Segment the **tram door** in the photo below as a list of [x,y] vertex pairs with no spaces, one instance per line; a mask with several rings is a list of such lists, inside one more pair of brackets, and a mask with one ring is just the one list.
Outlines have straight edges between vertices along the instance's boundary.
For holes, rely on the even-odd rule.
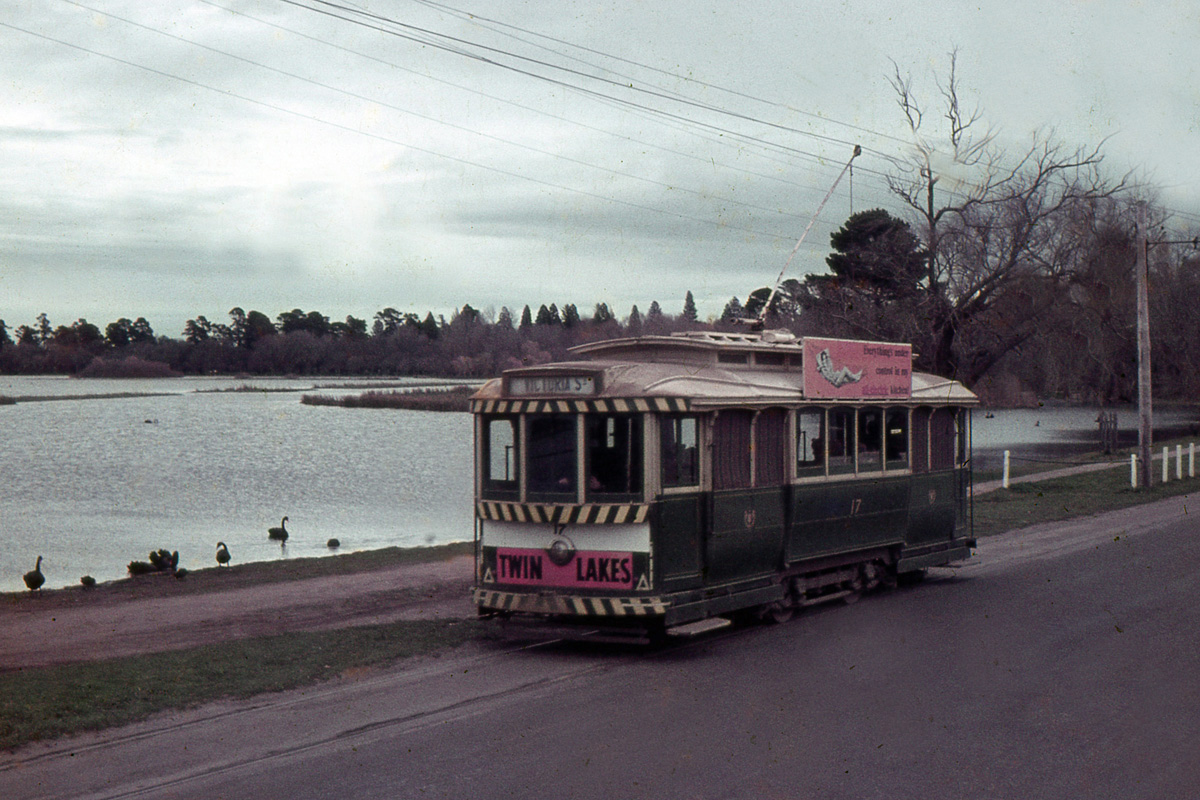
[[769,409],[758,414],[749,410],[734,409],[719,412],[713,425],[712,468],[713,481],[711,526],[706,549],[707,573],[710,582],[745,577],[772,572],[779,567],[784,526],[783,492],[781,485],[785,459],[786,413],[779,409]]
[[913,439],[914,443],[913,474],[909,504],[909,529],[906,541],[910,544],[925,544],[952,538],[955,534],[956,516],[959,512],[961,490],[958,472],[955,468],[956,452],[956,409],[920,407],[913,410]]

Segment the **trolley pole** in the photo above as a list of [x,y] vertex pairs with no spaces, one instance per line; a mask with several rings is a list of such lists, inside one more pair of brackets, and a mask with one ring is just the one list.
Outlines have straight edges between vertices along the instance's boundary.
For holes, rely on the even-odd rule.
[[1148,287],[1149,282],[1147,253],[1148,241],[1146,234],[1145,210],[1141,207],[1138,216],[1136,246],[1137,250],[1136,272],[1137,298],[1138,382],[1139,428],[1139,454],[1138,463],[1140,489],[1150,489],[1152,481],[1151,457],[1152,437],[1151,348],[1150,341]]

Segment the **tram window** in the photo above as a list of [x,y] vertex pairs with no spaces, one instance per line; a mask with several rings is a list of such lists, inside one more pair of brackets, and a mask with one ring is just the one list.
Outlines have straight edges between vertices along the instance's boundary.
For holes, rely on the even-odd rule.
[[858,471],[863,472],[878,471],[882,469],[883,439],[883,409],[875,407],[869,407],[858,410]]
[[587,468],[588,472],[587,493],[589,498],[616,495],[640,495],[642,490],[642,467],[643,453],[642,420],[640,416],[620,415],[589,416],[586,423],[587,433]]
[[527,426],[527,489],[531,500],[572,500],[576,497],[577,485],[577,444],[576,423],[574,415],[559,415],[529,416]]
[[886,416],[885,447],[887,469],[892,470],[906,469],[909,465],[908,422],[908,410],[903,408],[887,409]]
[[694,486],[699,484],[698,456],[698,423],[696,417],[684,416],[674,416],[661,418],[661,447],[662,481],[664,487]]
[[842,474],[854,472],[855,458],[855,413],[853,409],[833,408],[828,411],[828,461],[830,474]]
[[796,471],[798,477],[824,475],[825,426],[824,421],[824,411],[820,409],[803,409],[796,412]]
[[481,462],[483,471],[482,480],[482,488],[485,495],[497,499],[514,499],[519,489],[517,467],[519,462],[518,451],[518,419],[514,417],[484,417],[481,441],[484,449]]

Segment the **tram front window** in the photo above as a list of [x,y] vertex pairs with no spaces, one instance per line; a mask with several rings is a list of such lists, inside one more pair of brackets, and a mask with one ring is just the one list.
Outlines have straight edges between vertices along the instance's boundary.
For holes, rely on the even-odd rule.
[[643,452],[642,421],[639,416],[619,415],[599,416],[589,416],[586,423],[587,435],[587,462],[588,478],[586,488],[588,498],[606,500],[629,499],[642,493],[642,471]]
[[482,485],[484,496],[493,499],[516,499],[519,488],[517,477],[517,466],[519,459],[517,447],[518,437],[518,420],[514,417],[484,417],[481,441],[484,448],[481,461],[482,475]]
[[529,417],[527,425],[527,490],[531,500],[570,502],[576,498],[577,486],[577,438],[575,417],[571,415],[542,415]]

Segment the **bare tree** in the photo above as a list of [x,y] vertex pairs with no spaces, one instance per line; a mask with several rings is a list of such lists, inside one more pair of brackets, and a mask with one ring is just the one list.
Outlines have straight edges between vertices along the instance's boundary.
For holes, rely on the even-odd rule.
[[937,83],[942,111],[944,149],[927,139],[926,114],[910,79],[896,67],[891,83],[914,140],[915,151],[909,161],[897,161],[888,182],[890,190],[910,209],[927,255],[927,268],[914,312],[929,336],[924,366],[971,383],[984,374],[1002,357],[1038,331],[1052,306],[1061,301],[1077,259],[1082,232],[1070,224],[1085,208],[1125,189],[1125,180],[1109,181],[1103,172],[1101,146],[1072,148],[1059,142],[1053,132],[1034,132],[1027,147],[1014,155],[999,146],[996,129],[983,128],[980,111],[964,107],[960,94],[956,52],[952,52],[948,78]]

